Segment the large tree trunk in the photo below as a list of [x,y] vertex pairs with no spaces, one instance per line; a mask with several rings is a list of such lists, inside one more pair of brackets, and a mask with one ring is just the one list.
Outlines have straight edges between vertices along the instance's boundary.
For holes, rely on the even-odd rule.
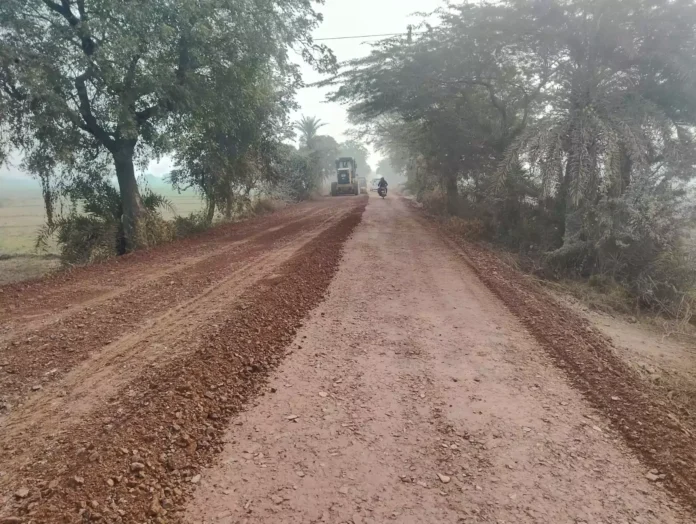
[[574,182],[573,177],[578,175],[572,172],[572,163],[570,155],[566,162],[565,171],[559,192],[559,200],[557,209],[559,222],[561,249],[566,249],[580,241],[583,227],[583,214],[582,205],[578,206],[571,195],[571,184]]
[[204,175],[202,180],[201,187],[205,201],[205,211],[204,218],[207,225],[211,225],[214,219],[215,211],[216,209],[215,192],[212,181],[212,173],[210,176]]
[[571,161],[569,156],[566,161],[566,164],[560,177],[559,189],[556,198],[555,212],[556,218],[556,223],[558,228],[555,241],[556,247],[560,247],[564,243],[566,228],[566,219],[569,207],[570,191]]
[[225,196],[226,200],[225,213],[225,217],[227,221],[231,221],[233,214],[233,209],[234,201],[231,189],[226,187],[227,193]]
[[54,194],[51,187],[50,176],[51,176],[50,172],[44,172],[39,175],[42,187],[42,192],[43,196],[48,227],[52,228],[54,224]]
[[122,220],[125,239],[125,245],[126,251],[132,251],[138,248],[147,247],[146,235],[142,229],[143,225],[141,221],[147,212],[143,204],[136,179],[133,159],[135,144],[127,143],[121,145],[112,152],[115,164],[123,211]]
[[458,196],[457,175],[456,173],[454,174],[449,174],[446,179],[446,197],[447,213],[451,215],[457,215],[459,211],[459,200]]
[[209,225],[213,222],[215,214],[215,202],[212,196],[206,196],[206,224]]
[[631,158],[628,153],[624,151],[621,157],[621,185],[619,189],[619,195],[623,195],[626,191],[631,183],[631,179],[633,163]]

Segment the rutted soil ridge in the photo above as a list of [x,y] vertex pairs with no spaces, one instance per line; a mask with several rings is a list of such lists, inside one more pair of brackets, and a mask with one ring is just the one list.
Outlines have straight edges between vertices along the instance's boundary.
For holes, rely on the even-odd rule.
[[[196,484],[199,467],[210,462],[221,448],[221,436],[232,415],[242,409],[245,401],[260,392],[268,371],[278,364],[306,314],[321,301],[340,261],[342,244],[360,221],[366,200],[355,200],[343,209],[343,216],[307,243],[269,277],[263,279],[231,302],[224,319],[218,317],[215,324],[202,325],[196,349],[160,365],[150,365],[136,379],[112,396],[104,407],[76,425],[66,434],[56,434],[46,441],[40,455],[23,465],[20,471],[7,472],[10,480],[1,514],[21,522],[177,522],[180,516],[178,509]],[[4,450],[8,455],[21,451],[21,441]]]
[[30,388],[35,388],[47,381],[55,381],[94,351],[138,329],[146,320],[151,321],[175,308],[184,307],[190,301],[219,286],[232,275],[231,270],[255,260],[257,264],[262,256],[274,243],[289,244],[297,240],[304,230],[311,230],[312,219],[302,219],[258,235],[243,246],[234,247],[162,276],[144,282],[92,306],[88,306],[33,330],[12,333],[4,346],[0,344],[3,372],[0,376],[0,388],[7,402],[13,403],[15,397],[30,393]]
[[605,413],[614,428],[639,455],[650,470],[645,476],[653,482],[662,483],[688,507],[696,510],[696,417],[688,408],[673,401],[667,392],[657,387],[650,387],[618,356],[612,342],[577,314],[561,304],[518,271],[505,264],[492,252],[481,246],[472,244],[444,230],[444,235],[458,246],[463,258],[490,290],[497,295],[513,314],[518,317],[560,368],[564,370],[575,385],[583,393],[593,406]]

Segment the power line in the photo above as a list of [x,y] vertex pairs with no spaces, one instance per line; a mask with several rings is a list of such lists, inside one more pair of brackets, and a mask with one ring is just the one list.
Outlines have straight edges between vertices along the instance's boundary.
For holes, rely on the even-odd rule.
[[[390,33],[382,34],[362,35],[358,35],[335,37],[319,38],[315,38],[314,41],[342,40],[347,39],[374,38],[394,36],[407,36],[407,33]],[[413,31],[412,34],[420,34],[425,33],[425,31]]]

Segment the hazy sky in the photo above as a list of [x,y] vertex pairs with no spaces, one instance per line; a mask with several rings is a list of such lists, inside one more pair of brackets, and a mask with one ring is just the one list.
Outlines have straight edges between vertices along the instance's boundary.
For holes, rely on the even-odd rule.
[[[324,16],[324,21],[315,32],[315,38],[331,38],[347,36],[405,32],[408,24],[418,22],[421,18],[409,16],[416,12],[430,12],[444,4],[441,0],[326,0],[325,5],[316,7]],[[338,104],[324,102],[327,90],[312,87],[300,90],[297,97],[300,108],[294,116],[295,120],[302,115],[319,117],[326,125],[321,132],[332,136],[341,142],[345,137],[344,133],[350,128],[344,108]],[[340,62],[369,54],[370,46],[365,42],[373,42],[377,39],[349,39],[322,41],[332,49]],[[148,170],[159,177],[167,174],[171,167],[168,158],[159,163],[153,163]],[[301,69],[306,83],[312,83],[323,78],[304,63]],[[374,169],[377,158],[373,155],[370,162]],[[8,173],[6,168],[0,168],[0,175]],[[10,169],[13,175],[18,174],[16,169]]]
[[[318,9],[324,16],[324,22],[315,32],[315,39],[348,36],[406,32],[408,24],[420,21],[420,17],[409,16],[416,12],[430,12],[443,4],[442,0],[326,0],[326,4]],[[334,136],[339,141],[344,138],[343,134],[349,127],[345,111],[341,105],[324,102],[327,90],[316,88],[304,88],[297,94],[301,109],[297,115],[317,116],[328,125],[321,132]],[[367,55],[370,51],[369,43],[378,39],[364,39],[334,40],[321,42],[332,48],[339,62]],[[312,83],[322,78],[308,66],[303,64],[303,73],[306,83]]]

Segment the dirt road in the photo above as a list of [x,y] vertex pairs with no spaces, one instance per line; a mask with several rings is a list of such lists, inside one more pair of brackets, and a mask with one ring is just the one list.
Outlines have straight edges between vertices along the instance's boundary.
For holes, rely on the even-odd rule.
[[[215,453],[215,432],[245,400],[275,357],[263,353],[286,346],[303,316],[318,303],[333,274],[342,243],[360,219],[364,198],[307,203],[250,222],[218,228],[201,237],[38,281],[0,287],[0,515],[45,522],[73,521],[79,510],[82,518],[137,520],[149,512],[151,486],[125,479],[129,473],[145,473],[131,470],[132,463],[150,465],[164,454],[171,459],[171,439],[160,434],[159,418],[174,418],[178,439],[186,438],[187,467],[195,468]],[[228,385],[230,397],[210,393],[221,390]],[[178,488],[171,500],[185,496]],[[128,498],[117,498],[119,488]],[[213,353],[222,360],[217,366]],[[221,382],[209,383],[217,375]]]
[[0,522],[380,523],[385,522],[606,523],[685,523],[694,521],[662,486],[662,471],[651,472],[627,446],[604,412],[595,411],[524,326],[481,281],[452,245],[398,197],[369,200],[344,198],[301,205],[243,225],[219,229],[205,237],[26,286],[0,287],[0,392],[5,409],[0,420]]
[[[395,198],[371,201],[355,234],[346,245],[346,254],[326,300],[299,334],[299,345],[268,384],[273,393],[265,395],[228,430],[227,443],[218,464],[202,473],[201,485],[187,511],[186,522],[333,523],[401,522],[594,523],[682,522],[669,497],[645,478],[645,471],[607,428],[607,423],[583,401],[500,302],[491,295],[449,246]],[[361,268],[370,278],[357,278],[352,268]]]

